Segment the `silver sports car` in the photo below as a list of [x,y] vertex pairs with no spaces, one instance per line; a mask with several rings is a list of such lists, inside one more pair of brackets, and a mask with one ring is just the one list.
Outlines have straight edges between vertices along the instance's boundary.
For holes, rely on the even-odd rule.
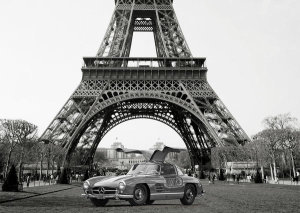
[[110,199],[128,200],[131,205],[138,205],[151,204],[156,200],[160,200],[179,199],[183,205],[192,205],[196,196],[201,196],[203,193],[203,189],[202,185],[198,179],[183,174],[181,170],[175,165],[163,162],[166,156],[169,152],[179,152],[183,150],[165,147],[163,151],[156,150],[151,156],[147,151],[135,150],[125,150],[119,149],[116,151],[122,151],[126,153],[139,153],[144,155],[148,162],[133,165],[129,172],[125,175],[121,176],[109,176],[111,177],[103,176],[96,177],[86,180],[83,184],[84,196],[90,199],[93,204],[97,206],[105,206]]

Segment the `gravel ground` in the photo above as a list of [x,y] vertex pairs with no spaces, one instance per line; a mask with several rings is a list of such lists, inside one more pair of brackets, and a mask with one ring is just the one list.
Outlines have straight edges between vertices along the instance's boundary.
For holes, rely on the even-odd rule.
[[[128,202],[122,201],[109,201],[106,207],[94,207],[90,201],[81,197],[82,190],[80,186],[72,185],[61,185],[38,187],[26,189],[26,193],[8,193],[0,192],[0,212],[10,213],[25,212],[29,212],[34,213],[41,212],[45,213],[50,212],[61,212],[65,213],[74,212],[78,213],[83,212],[103,212],[107,213],[116,212],[128,212],[132,213],[143,212],[175,213],[200,212],[300,212],[300,187],[296,186],[261,184],[249,184],[245,183],[239,184],[231,184],[220,182],[213,184],[204,183],[206,193],[203,197],[197,198],[192,206],[182,206],[179,200],[156,201],[153,205],[148,205],[137,207],[131,207]],[[13,196],[22,199],[3,203],[3,201],[12,199]],[[51,190],[58,192],[49,193]]]

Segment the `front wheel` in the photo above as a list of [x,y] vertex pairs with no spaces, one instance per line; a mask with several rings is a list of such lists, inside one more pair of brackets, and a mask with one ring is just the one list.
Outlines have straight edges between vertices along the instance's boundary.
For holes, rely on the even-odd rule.
[[184,192],[184,196],[180,200],[183,205],[192,205],[195,199],[196,195],[196,190],[194,185],[190,184],[186,185]]
[[90,198],[92,199],[90,199],[93,204],[98,207],[102,207],[106,205],[108,201],[108,199],[102,199],[104,200],[100,199]]
[[129,199],[129,203],[134,206],[143,205],[145,204],[148,198],[147,189],[145,185],[138,185],[136,186],[135,187],[133,193],[133,198],[131,199]]

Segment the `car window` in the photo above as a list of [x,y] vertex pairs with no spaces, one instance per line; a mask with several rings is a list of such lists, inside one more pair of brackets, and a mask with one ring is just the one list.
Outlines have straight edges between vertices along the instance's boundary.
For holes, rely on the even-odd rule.
[[129,172],[126,174],[140,174],[145,172],[146,165],[144,164],[137,164],[133,165]]
[[151,165],[148,165],[146,172],[146,174],[156,174],[160,172],[160,166],[155,164]]
[[135,164],[135,166],[134,164],[128,173],[127,173],[128,175],[143,174],[155,174],[155,173],[160,171],[160,166],[155,164]]
[[161,175],[176,175],[176,172],[174,166],[170,164],[162,164],[161,169]]

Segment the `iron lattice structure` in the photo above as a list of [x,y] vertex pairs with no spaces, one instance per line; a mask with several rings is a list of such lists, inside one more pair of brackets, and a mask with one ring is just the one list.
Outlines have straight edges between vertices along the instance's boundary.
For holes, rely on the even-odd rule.
[[[69,162],[72,152],[79,146],[90,150],[83,158],[87,165],[91,163],[98,145],[107,132],[117,125],[128,120],[140,118],[153,119],[164,123],[174,129],[181,137],[185,143],[193,163],[200,164],[210,153],[210,147],[223,146],[230,144],[242,144],[250,140],[243,130],[207,82],[206,73],[205,58],[193,58],[180,27],[173,8],[173,0],[116,0],[116,6],[105,36],[95,57],[85,57],[82,69],[83,76],[81,83],[40,138],[45,141],[50,141],[63,147],[66,151],[65,165]],[[129,58],[133,34],[136,31],[153,32],[157,54],[156,58]]]

